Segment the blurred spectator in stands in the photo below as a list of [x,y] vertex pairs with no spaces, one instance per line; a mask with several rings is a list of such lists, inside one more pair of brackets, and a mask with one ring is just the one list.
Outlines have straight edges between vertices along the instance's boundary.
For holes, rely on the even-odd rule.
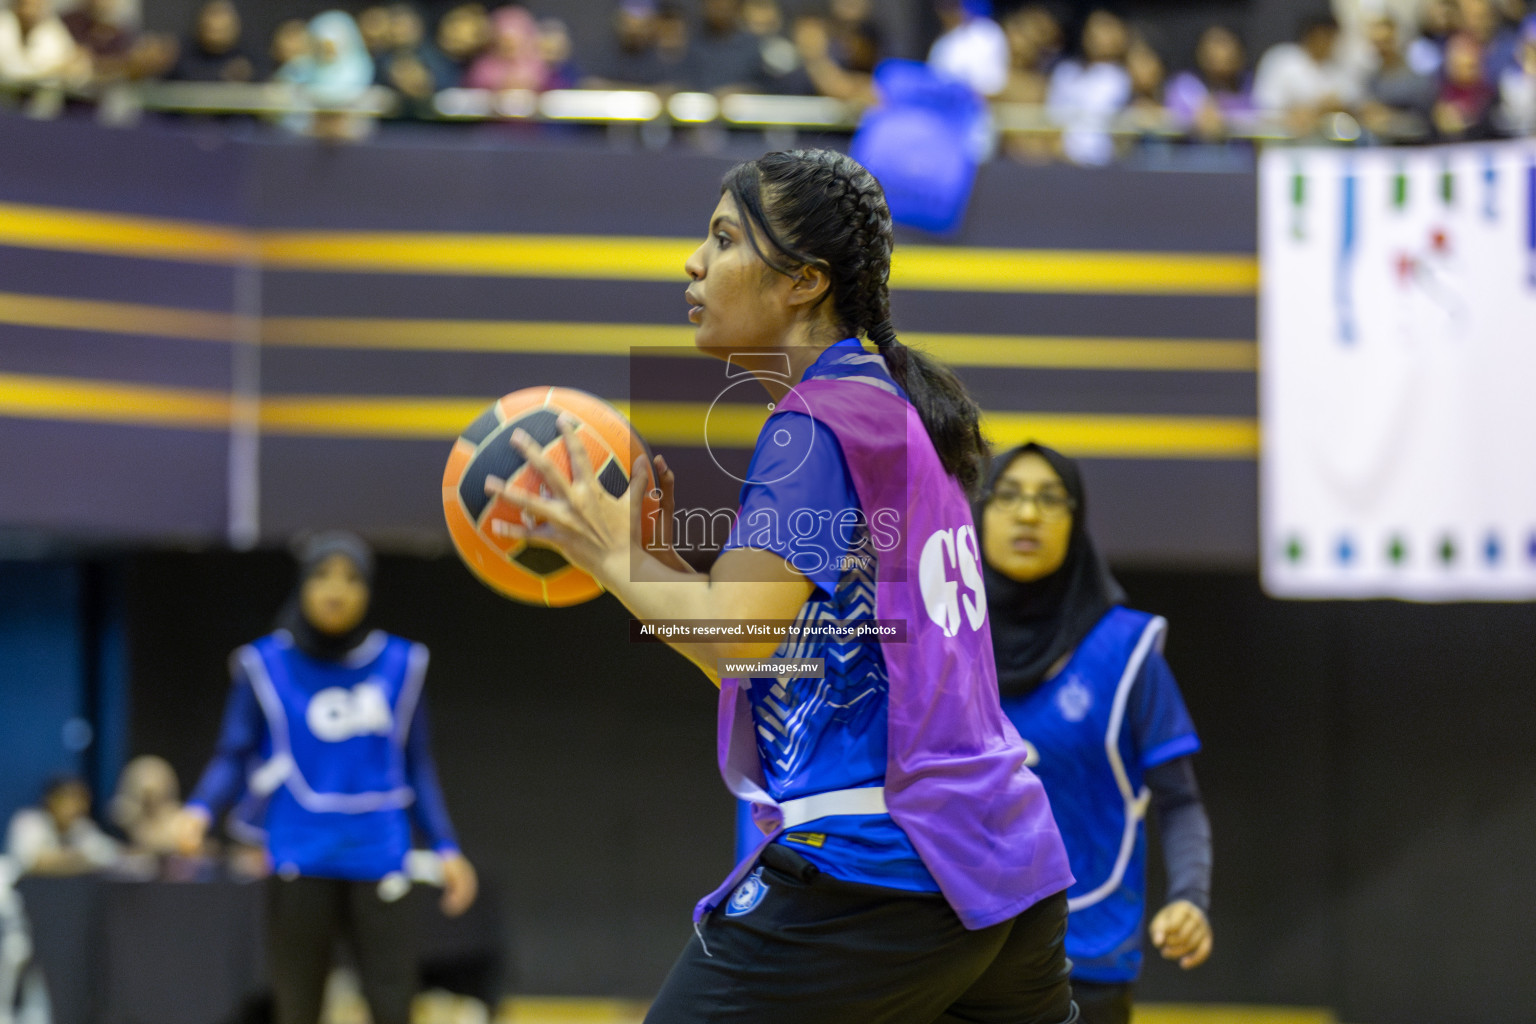
[[376,69],[382,57],[391,47],[392,27],[390,9],[382,4],[376,4],[363,9],[356,17],[357,26],[369,54],[375,62]]
[[1445,44],[1460,27],[1460,10],[1456,0],[1426,0],[1417,20],[1418,34],[1407,46],[1405,56],[1410,66],[1421,75],[1437,76],[1442,68]]
[[1519,55],[1519,63],[1515,68],[1505,72],[1500,81],[1500,115],[1504,129],[1513,134],[1536,134],[1536,13],[1526,19],[1522,31],[1522,45]]
[[532,15],[522,6],[511,5],[497,8],[491,15],[493,36],[490,50],[474,60],[463,83],[471,88],[499,91],[514,89],[537,90],[543,89],[548,70],[540,54],[538,26]]
[[109,80],[127,77],[129,57],[135,45],[135,33],[127,26],[121,0],[85,0],[79,6],[63,15],[62,21],[79,47],[91,55],[93,77],[98,80]]
[[1162,59],[1156,48],[1146,39],[1138,36],[1131,43],[1126,52],[1126,70],[1130,80],[1131,90],[1130,107],[1143,113],[1161,115],[1164,108],[1164,98],[1166,83],[1166,69]]
[[656,50],[657,10],[654,0],[625,0],[616,10],[613,20],[613,46],[605,62],[598,84],[607,87],[646,87],[660,85],[664,81],[663,69]]
[[797,54],[814,89],[819,94],[853,103],[867,105],[875,101],[871,74],[850,69],[837,59],[832,27],[828,20],[815,16],[803,16],[796,19],[793,29],[793,39]]
[[1511,69],[1517,64],[1520,44],[1518,29],[1507,21],[1502,11],[1490,0],[1460,0],[1461,21],[1463,29],[1479,46],[1484,66],[1484,76],[1489,83],[1499,81],[1504,71]]
[[461,85],[474,62],[489,49],[493,32],[487,9],[480,3],[473,2],[459,5],[449,10],[440,20],[436,34],[437,48],[455,68],[455,85]]
[[117,790],[110,804],[111,820],[127,838],[130,850],[134,852],[165,855],[175,852],[177,844],[176,821],[181,805],[179,782],[173,768],[165,759],[152,755],[144,755],[130,760],[119,776]]
[[51,0],[14,0],[10,8],[0,10],[0,84],[29,87],[81,84],[89,78],[91,71],[90,55],[77,45],[63,21],[54,13]]
[[1044,103],[1048,85],[1047,68],[1043,67],[1044,59],[1042,37],[1034,21],[1038,6],[1015,11],[1001,23],[1009,45],[1010,62],[1007,82],[996,98],[1005,102],[1032,104]]
[[428,119],[435,115],[434,99],[438,91],[456,85],[458,80],[457,68],[427,39],[422,13],[412,2],[399,2],[388,7],[389,27],[387,44],[377,63],[376,81],[395,91],[401,100],[396,114],[403,118]]
[[1366,30],[1376,58],[1376,69],[1368,79],[1360,112],[1361,124],[1377,139],[1387,142],[1424,141],[1430,134],[1430,115],[1437,98],[1438,88],[1433,77],[1416,72],[1409,64],[1399,38],[1398,25],[1391,17],[1381,16],[1371,20]]
[[1438,98],[1432,110],[1432,121],[1441,138],[1452,141],[1483,139],[1492,135],[1492,114],[1496,92],[1487,75],[1485,55],[1482,47],[1473,35],[1464,32],[1452,37],[1447,44],[1443,77]]
[[691,48],[688,82],[691,88],[707,92],[751,91],[759,78],[760,64],[759,41],[742,27],[741,0],[702,0],[702,30]]
[[[1036,4],[1015,11],[1004,20],[1003,27],[1010,47],[1010,80],[1005,89],[1006,98],[1016,102],[1043,102],[1050,75],[1061,60],[1064,40],[1061,24],[1047,7]],[[1026,98],[1038,92],[1038,99]]]
[[1401,25],[1415,25],[1427,0],[1331,0],[1332,11],[1340,26],[1340,38],[1335,51],[1335,60],[1350,71],[1358,81],[1365,82],[1378,66],[1376,50],[1370,40],[1370,26],[1377,18],[1386,17]]
[[1257,108],[1283,118],[1288,128],[1297,135],[1312,134],[1320,114],[1352,108],[1360,100],[1361,82],[1335,58],[1340,29],[1337,21],[1328,14],[1306,18],[1302,21],[1296,42],[1281,43],[1271,47],[1260,61],[1254,76],[1253,97]]
[[242,22],[232,0],[206,0],[198,10],[192,35],[182,43],[177,59],[168,76],[174,80],[196,82],[251,82],[256,78],[255,63],[241,46]]
[[53,779],[43,791],[41,806],[17,811],[10,821],[7,838],[7,853],[23,873],[50,875],[73,875],[97,870],[113,865],[119,858],[119,846],[103,833],[90,818],[91,794],[85,783],[79,778],[67,776]]
[[98,84],[160,77],[168,73],[176,60],[177,46],[174,37],[158,33],[142,33],[137,30],[134,17],[124,0],[87,0],[61,18],[80,48],[92,56],[92,80]]
[[1114,143],[1107,131],[1111,123],[1129,104],[1132,91],[1131,77],[1124,64],[1131,40],[1124,22],[1114,14],[1102,9],[1091,13],[1085,23],[1082,38],[1082,60],[1063,60],[1053,73],[1048,91],[1047,104],[1051,117],[1064,128],[1061,140],[1063,154],[1073,162],[1092,165],[1108,164],[1114,155]]
[[273,71],[272,76],[275,80],[283,68],[310,55],[312,50],[312,44],[307,23],[300,19],[289,19],[280,23],[274,31],[268,54]]
[[783,10],[777,0],[742,0],[742,18],[745,29],[758,43],[758,68],[755,85],[760,91],[771,94],[800,95],[815,94],[817,89],[807,72],[795,44],[786,36]]
[[[1041,107],[1046,103],[1049,85],[1049,76],[1060,56],[1063,35],[1060,24],[1045,6],[1037,4],[1014,11],[1002,23],[1010,48],[1010,66],[1007,84],[995,98],[999,101]],[[1045,163],[1057,157],[1058,136],[1054,133],[1041,131],[1018,131],[1005,134],[1001,141],[1005,150],[1016,159],[1029,163]]]
[[547,68],[545,89],[573,89],[580,85],[585,76],[573,56],[573,46],[568,27],[560,18],[546,17],[538,21],[539,53]]
[[873,0],[831,0],[827,24],[830,41],[830,57],[844,70],[855,75],[867,76],[872,74],[883,55],[883,39],[879,24],[874,16]]
[[1001,26],[992,17],[992,0],[937,0],[936,8],[944,31],[929,51],[928,64],[938,74],[965,83],[981,96],[992,97],[1000,93],[1008,83],[1011,60],[1008,39]]
[[657,5],[656,30],[656,53],[663,83],[674,87],[687,82],[692,72],[692,36],[690,24],[682,8],[675,3],[664,2]]
[[297,85],[307,106],[330,109],[298,111],[283,120],[286,128],[330,141],[353,141],[363,136],[373,126],[370,118],[342,109],[358,103],[373,84],[375,71],[373,62],[354,19],[343,11],[331,10],[316,16],[308,25],[309,51],[287,61],[277,72],[276,80]]
[[1195,68],[1175,76],[1167,89],[1166,102],[1170,117],[1198,139],[1212,141],[1226,137],[1234,123],[1251,118],[1253,105],[1243,43],[1234,31],[1222,25],[1211,25],[1202,32],[1195,51]]

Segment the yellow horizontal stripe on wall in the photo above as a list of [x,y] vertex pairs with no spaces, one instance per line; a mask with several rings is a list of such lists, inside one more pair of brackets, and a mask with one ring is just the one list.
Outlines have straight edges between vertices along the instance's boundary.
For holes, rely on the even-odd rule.
[[[1250,459],[1257,455],[1258,428],[1255,420],[1236,418],[1050,414],[999,412],[985,414],[983,427],[995,444],[1006,447],[1034,438],[1086,457]],[[228,427],[234,404],[230,395],[215,391],[29,375],[0,374],[0,416],[182,427],[204,429]],[[284,435],[441,440],[445,445],[487,405],[490,399],[280,395],[261,398],[259,417],[262,432]],[[762,406],[689,403],[616,403],[629,414],[650,442],[657,445],[700,446],[704,438],[706,414],[711,444],[740,448],[752,448],[765,415]]]
[[65,208],[29,206],[0,203],[0,245],[173,260],[188,262],[231,264],[251,259],[255,253],[250,232],[207,223],[116,214]]
[[[1077,456],[1098,457],[1150,458],[1253,459],[1258,453],[1258,426],[1256,420],[1240,418],[985,412],[982,423],[983,431],[997,447],[1010,447],[1034,438]],[[634,403],[628,413],[638,429],[654,445],[700,446],[705,433],[705,415],[709,413],[708,434],[711,445],[739,448],[753,448],[766,414],[761,406],[717,405],[712,409],[699,403]]]
[[1252,341],[1225,339],[1154,339],[1087,337],[1009,336],[962,334],[935,334],[914,332],[901,334],[903,340],[954,366],[1045,369],[1252,372],[1257,370],[1257,344]]
[[[0,245],[223,264],[255,260],[272,269],[407,274],[644,281],[685,284],[683,264],[699,239],[658,237],[358,231],[253,231],[197,222],[51,207],[0,204]],[[1258,265],[1254,255],[1092,250],[1015,249],[913,245],[897,247],[891,285],[898,289],[974,292],[1223,295],[1253,295],[1257,289]]]
[[1225,295],[1252,295],[1258,290],[1258,258],[1248,255],[1056,250],[1032,250],[898,246],[893,257],[891,284],[896,289],[985,292]]
[[[694,328],[682,326],[590,323],[294,317],[265,319],[262,323],[262,342],[280,346],[421,351],[628,355],[631,349],[657,346],[692,349]],[[1252,341],[1228,340],[1015,336],[914,332],[901,334],[904,340],[955,366],[1076,369],[1254,371],[1257,366],[1256,344]]]
[[261,402],[260,423],[263,433],[292,435],[364,438],[438,439],[443,442],[445,455],[453,440],[494,399],[417,398],[334,396],[285,396],[265,396]]
[[419,274],[676,282],[680,294],[688,281],[682,265],[699,242],[679,239],[605,236],[456,234],[350,231],[346,232],[267,232],[258,242],[263,265],[276,269],[301,270],[331,270]]
[[982,429],[995,448],[1008,448],[1034,439],[1080,457],[1238,459],[1254,459],[1258,455],[1259,431],[1256,419],[1188,416],[1093,415],[1014,412],[985,412]]
[[213,341],[232,341],[236,336],[240,318],[228,314],[130,303],[5,293],[0,293],[0,324]]
[[651,347],[693,348],[693,328],[684,326],[463,320],[276,317],[262,320],[261,335],[263,344],[290,347],[392,350],[431,352],[452,352],[601,355],[628,356],[632,348]]
[[[364,232],[295,232],[263,234],[259,244],[264,265],[280,269],[642,281],[686,283],[682,265],[698,241],[649,238],[548,235],[482,235]],[[1232,295],[1253,294],[1257,287],[1257,260],[1254,256],[1059,250],[1027,250],[910,246],[897,248],[890,282],[895,289],[955,291]]]
[[[342,349],[628,356],[634,348],[663,347],[692,350],[694,328],[678,325],[423,319],[272,317],[259,320],[262,343],[275,346]],[[1255,342],[1226,339],[1156,339],[909,332],[902,339],[955,366],[1128,370],[1255,371],[1258,363]],[[242,318],[229,314],[138,304],[0,292],[0,324],[229,342],[248,325]]]
[[[493,1019],[498,1024],[640,1024],[648,1008],[644,1002],[607,999],[522,996],[506,998],[498,1007]],[[1132,1014],[1132,1024],[1336,1024],[1337,1017],[1327,1009],[1275,1006],[1248,1006],[1213,1004],[1171,1004],[1137,1003]]]
[[234,402],[227,393],[216,391],[30,375],[0,374],[0,416],[203,429],[228,429]]

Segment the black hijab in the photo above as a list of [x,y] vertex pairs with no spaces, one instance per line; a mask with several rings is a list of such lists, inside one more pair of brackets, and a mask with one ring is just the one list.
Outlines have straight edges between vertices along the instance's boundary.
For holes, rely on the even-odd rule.
[[276,628],[286,630],[292,635],[296,647],[305,654],[321,660],[339,661],[359,645],[371,630],[366,613],[353,628],[342,634],[329,634],[317,629],[302,612],[301,593],[303,585],[329,556],[340,554],[352,562],[367,585],[371,588],[374,574],[374,555],[367,543],[355,535],[341,530],[319,534],[309,539],[297,552],[300,570],[298,584],[277,615]]
[[[1001,474],[1021,455],[1034,453],[1049,463],[1075,502],[1068,550],[1062,565],[1051,575],[1029,583],[1017,582],[982,561],[1000,690],[1003,696],[1023,696],[1042,682],[1051,666],[1080,643],[1109,609],[1124,601],[1125,594],[1094,546],[1086,528],[1086,497],[1077,463],[1050,448],[1032,442],[1014,448],[993,459],[985,492],[989,496]],[[983,531],[985,497],[975,511],[978,532]]]

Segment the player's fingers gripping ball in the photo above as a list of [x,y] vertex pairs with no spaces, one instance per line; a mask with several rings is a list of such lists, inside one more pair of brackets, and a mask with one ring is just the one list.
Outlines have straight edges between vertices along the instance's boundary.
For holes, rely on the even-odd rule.
[[[603,400],[580,390],[556,387],[538,387],[519,390],[496,401],[469,425],[455,442],[444,472],[442,491],[445,518],[457,553],[480,580],[501,594],[526,603],[558,607],[582,603],[599,595],[603,589],[589,574],[571,565],[557,550],[504,528],[507,523],[531,529],[539,525],[533,516],[499,494],[486,493],[486,478],[495,477],[506,481],[509,488],[532,494],[550,494],[542,479],[511,441],[513,431],[521,428],[568,481],[572,477],[570,455],[557,422],[562,412],[577,422],[576,431],[597,483],[610,495],[621,497],[630,485],[630,471],[640,454],[652,465],[645,442],[621,413]],[[647,544],[659,519],[659,501],[653,484],[643,491],[642,528]]]

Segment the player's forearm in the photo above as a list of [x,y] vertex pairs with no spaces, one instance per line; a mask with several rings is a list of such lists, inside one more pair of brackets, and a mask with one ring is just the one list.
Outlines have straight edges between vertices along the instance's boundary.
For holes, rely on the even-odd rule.
[[[727,622],[766,617],[752,585],[735,582],[722,585],[703,572],[676,570],[645,554],[636,553],[633,558],[612,559],[599,574],[600,582],[642,623],[664,620],[706,620]],[[694,663],[718,686],[718,659],[762,658],[770,656],[778,645],[777,639],[752,642],[723,638],[718,640],[664,637],[665,642]],[[773,587],[777,584],[763,583],[755,587]]]

